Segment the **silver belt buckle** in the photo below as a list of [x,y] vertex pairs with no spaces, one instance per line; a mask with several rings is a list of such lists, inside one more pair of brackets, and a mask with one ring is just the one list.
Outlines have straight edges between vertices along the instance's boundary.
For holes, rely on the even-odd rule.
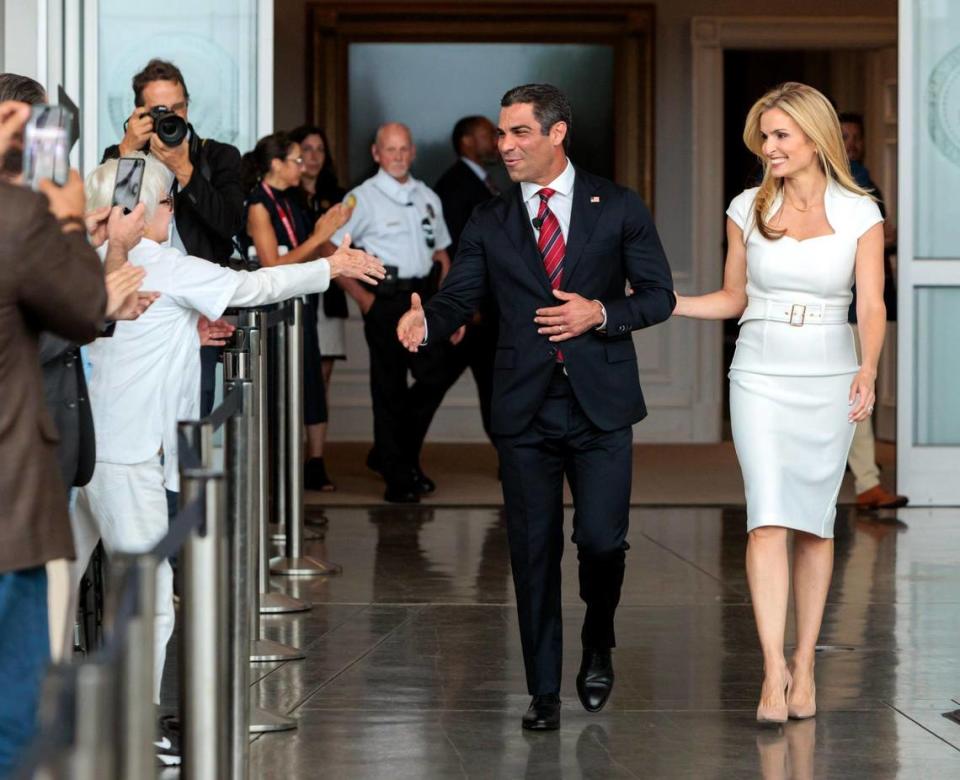
[[802,327],[805,321],[806,305],[800,304],[793,304],[790,310],[789,325],[795,327]]

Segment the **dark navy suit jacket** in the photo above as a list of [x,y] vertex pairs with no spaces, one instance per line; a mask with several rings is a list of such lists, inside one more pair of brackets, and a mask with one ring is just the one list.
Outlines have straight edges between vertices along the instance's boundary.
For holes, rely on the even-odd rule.
[[[631,332],[669,319],[675,303],[671,273],[650,213],[640,197],[632,191],[577,168],[561,289],[603,302],[607,313],[606,332],[590,331],[561,344],[572,392],[593,424],[605,431],[632,425],[646,415]],[[456,258],[442,289],[425,305],[429,345],[443,341],[470,317],[486,294],[492,294],[500,311],[499,339],[496,352],[492,405],[492,434],[516,435],[530,424],[541,405],[554,372],[558,346],[539,333],[534,318],[537,309],[561,304],[552,293],[518,184],[505,193],[477,207],[462,234]]]

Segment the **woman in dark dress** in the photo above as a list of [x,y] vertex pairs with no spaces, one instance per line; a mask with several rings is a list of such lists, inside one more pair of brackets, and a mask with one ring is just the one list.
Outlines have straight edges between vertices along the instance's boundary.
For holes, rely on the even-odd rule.
[[[305,210],[297,193],[303,168],[301,147],[285,133],[275,133],[261,139],[253,150],[243,157],[244,181],[248,189],[244,234],[240,240],[252,257],[254,249],[260,265],[265,266],[311,261],[321,256],[321,249],[340,226],[348,220],[350,211],[342,205],[332,208],[317,221]],[[303,309],[304,385],[304,421],[307,433],[307,458],[304,464],[304,487],[313,490],[330,490],[334,487],[327,477],[323,459],[323,445],[327,416],[327,409],[316,323],[316,303],[308,299]]]

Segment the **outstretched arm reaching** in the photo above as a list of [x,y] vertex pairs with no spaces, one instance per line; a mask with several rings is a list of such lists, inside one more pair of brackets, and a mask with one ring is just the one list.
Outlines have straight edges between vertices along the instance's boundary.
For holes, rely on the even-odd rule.
[[719,320],[737,318],[743,313],[747,305],[746,284],[746,254],[742,230],[734,221],[728,218],[727,225],[728,250],[726,260],[722,288],[712,293],[696,296],[676,296],[677,302],[673,315],[698,319]]

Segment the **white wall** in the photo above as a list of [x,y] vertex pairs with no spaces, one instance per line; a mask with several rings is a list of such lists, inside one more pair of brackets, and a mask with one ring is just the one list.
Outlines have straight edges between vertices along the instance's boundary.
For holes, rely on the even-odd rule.
[[38,41],[39,37],[38,23],[40,17],[39,12],[46,4],[40,0],[0,0],[0,37],[2,37],[2,49],[0,49],[0,72],[13,72],[43,81],[45,74],[41,72]]

